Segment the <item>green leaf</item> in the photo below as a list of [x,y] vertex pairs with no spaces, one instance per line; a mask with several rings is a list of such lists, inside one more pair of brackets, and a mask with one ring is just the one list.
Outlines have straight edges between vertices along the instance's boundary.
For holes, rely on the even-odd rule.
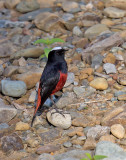
[[101,155],[96,155],[92,158],[94,158],[94,160],[101,160],[105,158],[107,158],[107,156]]
[[41,59],[45,57],[47,55],[43,54],[38,58]]
[[48,58],[48,56],[49,52],[53,49],[51,48],[45,48],[44,51],[46,57]]
[[91,160],[92,160],[92,157],[90,153],[85,153],[87,157]]
[[34,44],[37,44],[42,43],[48,45],[48,41],[44,39],[39,39],[35,41]]
[[54,38],[50,39],[49,45],[50,44],[54,44],[52,43],[59,42],[64,43],[65,41],[59,38]]
[[80,159],[83,160],[89,160],[86,158],[82,158],[84,159]]

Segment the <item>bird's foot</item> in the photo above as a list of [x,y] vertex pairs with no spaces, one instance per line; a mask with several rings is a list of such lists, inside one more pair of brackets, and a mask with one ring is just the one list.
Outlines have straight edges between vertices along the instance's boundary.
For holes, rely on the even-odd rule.
[[67,112],[62,111],[64,110],[60,110],[56,108],[54,108],[50,110],[56,109],[54,110],[56,111],[51,112],[51,116],[52,115],[56,113],[57,113],[61,114],[64,118],[66,116],[63,114],[70,114]]

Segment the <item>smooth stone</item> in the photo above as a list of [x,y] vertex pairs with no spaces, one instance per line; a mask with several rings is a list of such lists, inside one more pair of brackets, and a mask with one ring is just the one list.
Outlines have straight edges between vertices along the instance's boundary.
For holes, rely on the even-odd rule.
[[30,127],[28,123],[26,123],[19,121],[21,122],[17,122],[15,128],[16,131],[22,131],[29,130]]
[[109,29],[106,25],[102,24],[95,24],[97,25],[93,25],[93,26],[88,28],[85,32],[85,37],[90,39],[91,40],[95,39],[98,35],[102,33],[102,32],[109,31]]
[[2,88],[2,92],[5,96],[6,95],[13,97],[20,97],[25,94],[27,89],[26,84],[22,81],[16,81],[6,80],[2,80],[1,82]]
[[0,123],[7,123],[16,116],[17,112],[17,108],[16,110],[13,106],[7,105],[6,106],[4,102],[1,98],[0,100]]
[[96,146],[96,150],[95,155],[104,155],[108,157],[105,159],[110,160],[126,160],[126,152],[118,145],[114,143],[107,141],[100,141],[102,142],[98,142]]
[[2,149],[5,153],[9,153],[9,151],[13,151],[11,150],[16,151],[21,150],[25,147],[24,146],[21,139],[16,133],[12,133],[11,135],[5,136],[1,138],[1,145]]
[[106,90],[108,88],[108,84],[106,79],[102,78],[95,78],[94,80],[90,82],[90,86],[96,89],[101,90]]
[[64,87],[68,87],[70,84],[74,83],[75,76],[74,73],[70,72],[68,72],[67,79],[65,84]]
[[107,74],[116,73],[116,66],[114,64],[110,63],[105,63],[103,66],[103,68],[106,72]]
[[113,7],[108,7],[104,9],[104,13],[107,17],[112,18],[121,18],[125,16],[126,12],[126,11]]
[[52,9],[50,8],[41,8],[43,9],[38,9],[38,10],[26,13],[18,17],[18,20],[21,21],[30,21],[34,20],[37,15],[44,12],[52,12]]
[[22,1],[16,6],[16,10],[22,13],[26,13],[31,11],[36,10],[40,8],[40,6],[38,2],[34,0],[30,0],[32,1]]
[[75,26],[73,29],[73,34],[77,36],[82,36],[83,34],[83,33],[78,26]]
[[[68,129],[71,125],[71,118],[70,114],[63,112],[62,114],[58,113],[55,109],[52,110],[47,113],[47,118],[49,122],[55,126],[65,129]],[[62,110],[58,110],[61,111],[62,113]]]
[[12,59],[17,58],[17,59],[21,57],[30,58],[37,58],[43,54],[44,52],[42,48],[38,47],[34,48],[29,48],[21,50],[15,53],[11,56]]
[[125,132],[125,131],[124,127],[120,124],[115,124],[111,126],[111,133],[116,137],[120,139],[124,138]]
[[81,10],[78,3],[76,2],[74,2],[70,1],[72,2],[67,1],[63,1],[62,6],[63,10],[66,12],[75,13],[81,11]]

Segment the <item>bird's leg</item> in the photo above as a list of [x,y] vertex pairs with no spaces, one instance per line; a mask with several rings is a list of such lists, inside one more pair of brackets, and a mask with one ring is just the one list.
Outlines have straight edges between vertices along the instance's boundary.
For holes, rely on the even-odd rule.
[[[51,115],[55,113],[59,113],[60,114],[64,117],[66,117],[64,115],[64,113],[65,112],[61,111],[58,110],[56,105],[53,99],[53,96],[51,94],[50,98],[52,102],[55,107],[51,108],[54,109],[55,109],[55,111],[51,113]],[[69,114],[70,113],[65,113],[65,114]]]

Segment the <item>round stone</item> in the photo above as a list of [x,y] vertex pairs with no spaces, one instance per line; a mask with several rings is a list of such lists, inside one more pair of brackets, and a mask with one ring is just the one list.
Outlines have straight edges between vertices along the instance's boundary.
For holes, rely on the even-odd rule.
[[120,124],[115,124],[111,126],[111,133],[116,137],[120,139],[122,139],[123,138],[125,134],[125,131],[124,127]]

